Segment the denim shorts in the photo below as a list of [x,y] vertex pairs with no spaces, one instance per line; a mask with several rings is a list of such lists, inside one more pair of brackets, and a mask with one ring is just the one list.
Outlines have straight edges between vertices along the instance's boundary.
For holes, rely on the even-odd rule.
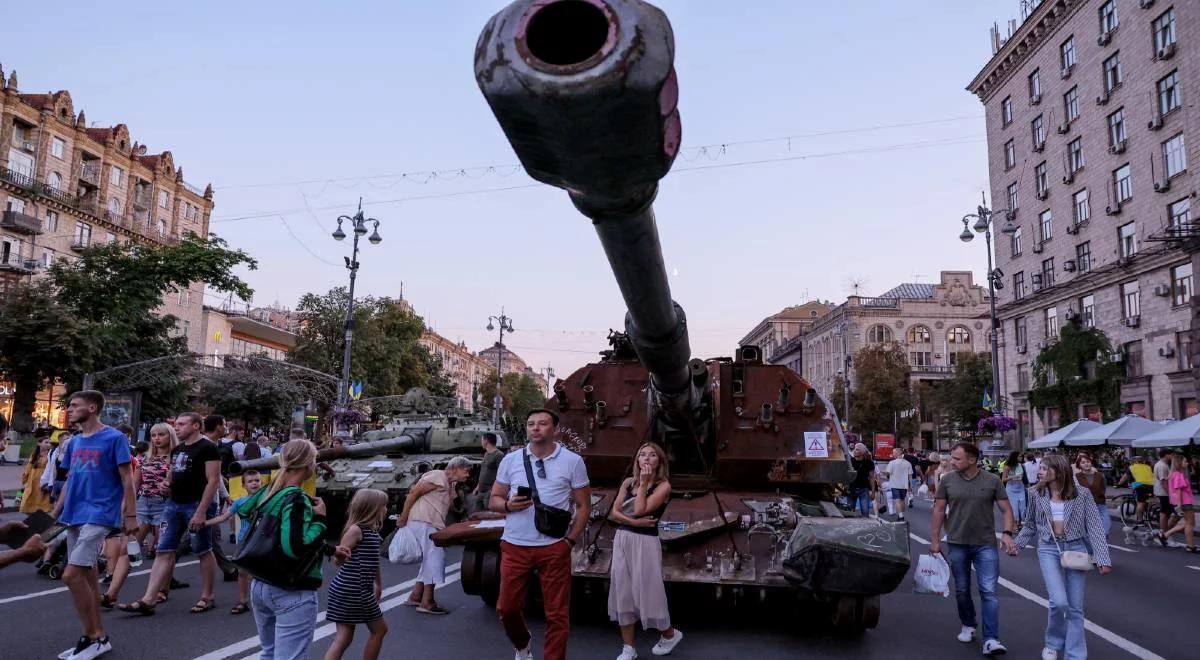
[[891,488],[891,498],[894,500],[901,500],[906,498],[908,490],[906,489]]
[[160,526],[164,518],[166,503],[166,498],[159,496],[143,496],[138,499],[136,505],[137,520],[140,525],[145,525]]
[[[159,535],[157,552],[177,552],[183,534],[189,533],[189,524],[198,507],[199,502],[187,503],[178,503],[171,500],[166,500]],[[212,527],[203,527],[199,532],[191,533],[191,549],[194,555],[199,556],[212,551]],[[211,502],[206,509],[206,520],[217,515],[217,503]]]

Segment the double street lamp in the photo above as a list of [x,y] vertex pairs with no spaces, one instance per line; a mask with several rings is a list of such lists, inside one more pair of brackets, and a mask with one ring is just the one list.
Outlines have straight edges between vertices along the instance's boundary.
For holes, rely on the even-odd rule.
[[488,331],[493,331],[497,329],[493,322],[499,324],[499,340],[497,344],[497,383],[493,399],[492,428],[499,428],[499,414],[502,403],[501,388],[503,380],[503,357],[504,353],[503,340],[504,332],[513,333],[512,318],[505,315],[502,307],[501,315],[497,316],[489,316]]
[[337,405],[338,410],[345,410],[348,404],[351,368],[351,351],[354,327],[354,295],[357,272],[360,266],[358,259],[360,238],[368,234],[368,223],[372,224],[371,235],[367,240],[373,245],[377,245],[383,240],[378,231],[379,220],[364,217],[360,201],[357,213],[353,216],[342,215],[337,218],[338,227],[331,235],[338,242],[343,240],[348,236],[343,229],[343,223],[348,223],[353,235],[352,257],[345,257],[345,266],[350,273],[347,313],[344,324],[344,347],[342,375],[338,386]]
[[[1018,228],[1013,222],[1014,213],[1010,210],[1005,209],[993,211],[981,204],[975,213],[965,215],[962,219],[963,229],[958,238],[964,242],[972,241],[976,232],[984,234],[987,257],[987,277],[988,283],[991,326],[990,330],[993,406],[999,407],[1002,413],[1004,409],[999,406],[999,394],[1000,388],[998,350],[999,323],[996,312],[995,292],[1003,288],[1004,273],[998,268],[993,268],[992,251],[992,228],[996,214],[1000,214],[1005,223],[999,229],[1001,233],[1010,235],[1016,232]],[[973,218],[975,223],[969,224]]]

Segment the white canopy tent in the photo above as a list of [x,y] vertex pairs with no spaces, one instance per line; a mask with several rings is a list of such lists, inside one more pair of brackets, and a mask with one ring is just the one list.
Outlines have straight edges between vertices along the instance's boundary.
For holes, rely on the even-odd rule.
[[1169,424],[1132,442],[1132,447],[1139,448],[1178,447],[1196,444],[1200,444],[1200,413],[1179,421]]
[[1029,443],[1028,449],[1046,449],[1058,447],[1070,439],[1085,432],[1099,429],[1102,425],[1091,420],[1081,419],[1056,430],[1055,431]]
[[1105,445],[1124,446],[1131,446],[1134,440],[1141,438],[1162,429],[1163,425],[1133,414],[1128,414],[1097,428],[1074,435],[1066,440],[1065,445],[1073,447],[1084,447]]

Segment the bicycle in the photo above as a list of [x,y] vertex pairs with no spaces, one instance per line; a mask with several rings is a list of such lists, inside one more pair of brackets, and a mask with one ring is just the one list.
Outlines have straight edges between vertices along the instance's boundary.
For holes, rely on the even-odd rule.
[[1126,545],[1131,545],[1139,540],[1143,546],[1147,546],[1156,541],[1160,532],[1157,526],[1161,509],[1157,498],[1151,497],[1146,500],[1142,521],[1135,518],[1137,503],[1135,493],[1125,493],[1109,499],[1116,502],[1124,533]]

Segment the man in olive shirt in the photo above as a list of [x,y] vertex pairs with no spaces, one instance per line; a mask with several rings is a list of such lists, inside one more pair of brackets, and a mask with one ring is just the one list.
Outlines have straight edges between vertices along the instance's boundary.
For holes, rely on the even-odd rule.
[[975,639],[976,613],[971,594],[970,574],[974,566],[981,601],[983,636],[983,654],[989,656],[1004,654],[1008,651],[999,640],[999,603],[996,593],[999,563],[995,532],[995,506],[999,506],[1004,518],[1002,542],[1006,554],[1015,555],[1017,550],[1013,537],[1014,519],[1005,489],[997,475],[979,469],[979,449],[973,444],[963,442],[955,446],[950,455],[951,473],[944,475],[937,491],[932,519],[931,553],[941,554],[941,536],[944,523],[949,549],[948,557],[954,579],[958,611],[962,628],[957,638],[966,644]]
[[498,437],[495,433],[487,432],[482,435],[481,444],[485,452],[479,474],[478,482],[471,498],[471,512],[487,510],[491,490],[496,478],[498,469],[504,453],[497,448]]

